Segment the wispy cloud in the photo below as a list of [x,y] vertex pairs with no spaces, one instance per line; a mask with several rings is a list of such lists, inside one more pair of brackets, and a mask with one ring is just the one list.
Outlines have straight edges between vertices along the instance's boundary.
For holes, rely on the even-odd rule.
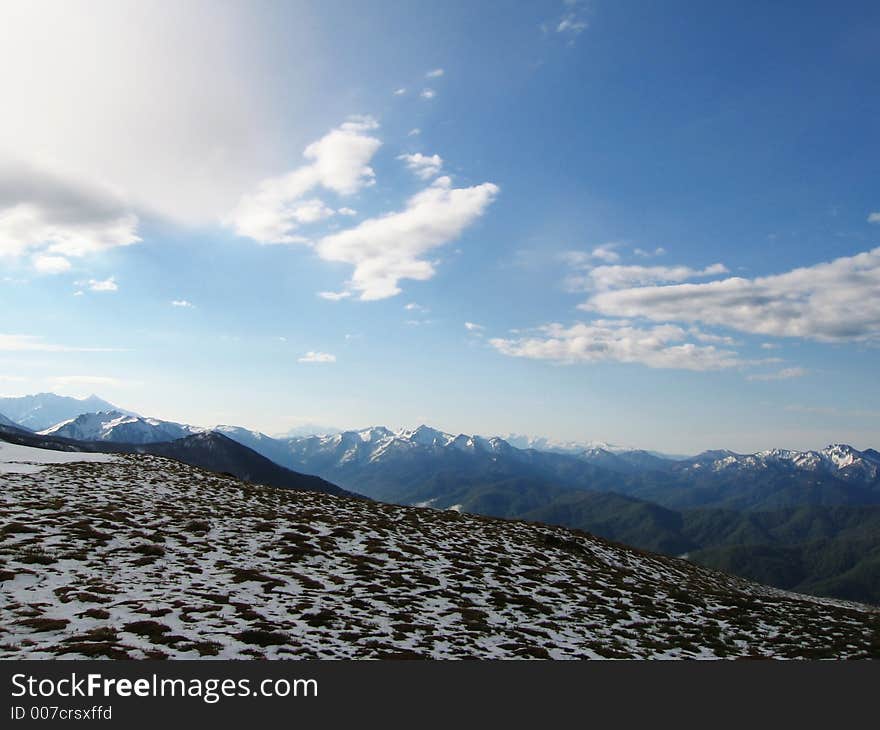
[[874,224],[880,224],[880,212],[871,212],[867,218],[867,222]]
[[582,309],[616,317],[638,317],[661,322],[698,322],[760,335],[800,338],[821,341],[880,341],[880,247],[866,252],[824,263],[798,268],[785,273],[755,278],[730,277],[707,283],[688,283],[663,286],[645,286],[598,292],[581,305]]
[[604,265],[591,268],[583,275],[570,277],[568,281],[569,287],[603,291],[628,287],[662,283],[681,282],[692,279],[709,277],[728,273],[728,269],[723,264],[717,263],[701,269],[696,269],[686,266],[650,266],[628,265]]
[[78,286],[84,287],[93,292],[114,292],[118,291],[118,285],[114,277],[112,276],[103,280],[92,279],[85,281],[76,282],[77,287]]
[[666,249],[662,247],[657,247],[652,250],[648,250],[640,248],[635,248],[633,251],[634,255],[640,257],[647,258],[665,255],[666,253]]
[[427,72],[425,75],[426,78],[438,78],[443,76],[445,72],[443,68],[437,68]]
[[396,96],[401,96],[406,94],[407,93],[407,89],[403,87],[399,87],[394,90],[393,93]]
[[688,333],[681,328],[671,325],[660,325],[652,327],[639,327],[625,321],[598,320],[588,323],[577,323],[569,327],[556,323],[541,326],[534,334],[516,338],[493,338],[488,341],[496,350],[508,356],[551,361],[565,364],[614,362],[643,364],[651,368],[678,369],[701,371],[734,368],[744,364],[735,352],[719,349],[712,345],[697,345],[688,341]]
[[126,382],[115,377],[86,375],[64,375],[62,376],[51,376],[46,380],[54,387],[77,386],[81,385],[94,386],[121,387]]
[[750,381],[775,381],[803,377],[809,373],[806,369],[799,367],[792,367],[782,369],[772,373],[753,374],[746,377]]
[[172,306],[180,308],[194,308],[195,305],[189,301],[185,299],[178,299],[176,300],[172,300],[171,303]]
[[332,354],[315,351],[309,351],[299,358],[298,357],[298,362],[303,363],[320,363],[324,364],[336,362],[336,356]]
[[321,291],[323,292],[318,292],[318,296],[323,299],[330,301],[338,301],[347,298],[351,297],[351,292],[345,291],[336,292],[330,291]]
[[435,90],[431,88],[425,88],[420,92],[420,96],[422,99],[429,100],[435,98],[436,94]]
[[121,350],[114,348],[104,348],[73,346],[46,342],[43,337],[34,335],[6,334],[0,333],[0,351],[13,352],[23,352],[27,351],[42,352],[118,352]]

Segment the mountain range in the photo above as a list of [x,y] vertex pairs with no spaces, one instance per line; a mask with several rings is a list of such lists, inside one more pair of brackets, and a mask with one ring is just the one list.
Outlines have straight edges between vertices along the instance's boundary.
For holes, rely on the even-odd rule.
[[[670,458],[648,451],[598,444],[549,451],[516,447],[503,438],[447,433],[426,426],[392,431],[382,426],[325,435],[277,438],[232,425],[207,429],[132,415],[113,407],[101,413],[81,414],[43,429],[40,438],[67,438],[90,443],[89,450],[119,449],[169,455],[191,464],[248,478],[258,473],[267,484],[268,465],[300,475],[311,474],[351,492],[386,502],[564,525],[644,549],[675,555],[788,589],[880,603],[880,452],[839,444],[808,451],[771,449],[748,455],[720,449],[685,458]],[[200,448],[198,461],[187,446],[200,440],[224,444],[213,452]],[[248,466],[258,454],[264,462],[258,471]],[[232,442],[247,450],[229,457]],[[274,484],[285,481],[274,473]]]

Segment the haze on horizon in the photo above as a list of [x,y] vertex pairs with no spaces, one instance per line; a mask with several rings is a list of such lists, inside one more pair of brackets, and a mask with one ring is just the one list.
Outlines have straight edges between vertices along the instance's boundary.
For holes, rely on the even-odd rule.
[[683,454],[721,447],[747,453],[773,447],[808,449],[842,441],[861,449],[880,446],[880,198],[876,183],[880,146],[874,121],[880,111],[880,6],[867,2],[758,5],[623,2],[559,0],[498,6],[466,2],[299,3],[24,2],[9,0],[0,7],[0,63],[6,70],[0,143],[0,394],[14,396],[44,391],[100,397],[148,416],[201,425],[228,423],[276,434],[305,423],[342,427],[430,425],[443,431],[608,442]]

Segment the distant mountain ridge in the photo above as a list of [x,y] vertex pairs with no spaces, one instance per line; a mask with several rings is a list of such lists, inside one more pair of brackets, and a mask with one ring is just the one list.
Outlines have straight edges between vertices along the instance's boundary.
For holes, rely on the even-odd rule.
[[301,491],[316,491],[328,494],[356,496],[317,476],[297,472],[283,467],[241,444],[219,433],[207,431],[190,435],[170,442],[133,444],[108,441],[80,441],[54,435],[26,433],[16,428],[0,426],[0,440],[31,447],[64,451],[78,451],[99,453],[149,454],[169,458],[186,464],[219,473],[226,473],[248,482]]
[[40,431],[83,414],[104,411],[117,411],[131,415],[129,411],[119,408],[95,395],[81,399],[48,393],[40,393],[19,397],[8,397],[0,398],[0,412],[16,424],[34,431]]
[[51,435],[83,441],[108,441],[133,444],[156,443],[176,440],[202,431],[205,429],[155,419],[126,414],[116,410],[86,413],[54,425],[38,432],[42,435]]

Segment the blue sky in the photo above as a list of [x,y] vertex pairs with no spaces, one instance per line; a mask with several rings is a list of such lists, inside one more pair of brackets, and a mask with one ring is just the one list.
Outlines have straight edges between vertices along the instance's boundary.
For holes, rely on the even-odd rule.
[[880,444],[880,193],[878,189],[880,90],[880,8],[874,3],[792,3],[556,2],[187,3],[183,8],[136,3],[5,3],[0,28],[0,67],[20,69],[8,80],[0,129],[0,390],[8,396],[40,391],[100,396],[149,415],[197,424],[232,423],[276,433],[305,422],[344,427],[430,425],[456,432],[595,439],[683,453],[709,448],[819,447],[838,440],[863,448]]

